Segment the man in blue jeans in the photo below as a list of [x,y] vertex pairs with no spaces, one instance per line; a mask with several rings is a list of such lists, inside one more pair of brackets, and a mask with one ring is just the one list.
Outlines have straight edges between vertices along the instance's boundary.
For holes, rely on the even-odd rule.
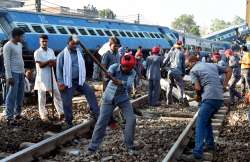
[[22,55],[22,44],[24,32],[19,28],[14,28],[11,34],[12,34],[12,38],[4,45],[3,50],[4,65],[5,71],[6,82],[9,87],[9,89],[6,98],[6,102],[5,117],[7,120],[7,124],[10,125],[17,125],[16,120],[17,120],[21,118],[21,108],[23,103],[24,89],[24,74],[25,70],[24,67],[24,63]]
[[[206,145],[209,150],[214,150],[215,148],[213,134],[212,130],[211,119],[221,106],[222,106],[224,97],[223,96],[223,87],[226,87],[230,78],[232,74],[232,70],[230,68],[226,68],[219,66],[215,64],[200,62],[198,60],[195,56],[191,56],[188,60],[188,65],[191,70],[190,72],[191,80],[194,85],[195,91],[201,93],[201,102],[197,119],[196,123],[195,138],[195,147],[193,150],[193,157],[189,156],[189,160],[193,159],[196,161],[202,160],[204,140]],[[225,79],[223,85],[222,85],[219,77],[219,73],[225,73]]]
[[97,119],[99,114],[99,109],[96,97],[94,92],[89,85],[85,82],[86,76],[86,70],[85,63],[83,55],[79,49],[77,47],[78,42],[75,42],[72,37],[71,35],[68,41],[68,46],[58,55],[57,60],[57,70],[56,72],[58,81],[59,89],[61,92],[61,97],[62,97],[64,113],[67,126],[69,128],[73,126],[72,119],[73,121],[72,104],[72,99],[74,95],[75,90],[76,90],[85,96],[89,105],[90,105],[91,114],[94,119]]
[[147,56],[146,62],[147,78],[149,81],[149,90],[148,94],[149,98],[149,105],[155,107],[160,106],[160,93],[161,89],[160,88],[160,84],[161,74],[160,69],[162,65],[163,60],[161,56],[159,56],[160,49],[157,45],[157,47],[153,47],[151,51],[152,53],[152,55],[148,57]]
[[168,73],[169,87],[166,92],[167,102],[168,105],[171,105],[173,101],[172,96],[172,91],[175,84],[176,84],[179,94],[179,101],[180,103],[184,103],[183,94],[184,96],[184,83],[183,78],[185,75],[185,58],[184,54],[182,50],[182,43],[181,41],[177,41],[177,42],[174,46],[168,53],[166,56],[166,57],[163,62],[163,64],[167,66],[169,69]]
[[136,121],[131,102],[130,102],[128,93],[131,89],[133,84],[136,73],[133,69],[135,64],[135,59],[133,55],[125,55],[121,58],[121,64],[114,64],[110,66],[109,71],[112,76],[116,78],[116,80],[110,80],[104,92],[102,105],[100,111],[100,115],[94,129],[91,142],[88,148],[88,153],[91,154],[96,152],[102,141],[104,137],[106,128],[116,106],[118,106],[122,111],[126,122],[125,126],[124,135],[124,142],[130,154],[134,153],[134,136]]

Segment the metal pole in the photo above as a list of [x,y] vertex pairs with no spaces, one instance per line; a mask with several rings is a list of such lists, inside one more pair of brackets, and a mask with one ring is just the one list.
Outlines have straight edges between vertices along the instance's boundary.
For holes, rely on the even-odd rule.
[[52,100],[52,116],[54,119],[54,112],[55,114],[54,107],[54,91],[53,78],[53,67],[51,67],[51,86]]
[[37,12],[41,12],[41,0],[35,0],[36,13]]
[[137,21],[138,24],[140,24],[140,14],[138,14]]

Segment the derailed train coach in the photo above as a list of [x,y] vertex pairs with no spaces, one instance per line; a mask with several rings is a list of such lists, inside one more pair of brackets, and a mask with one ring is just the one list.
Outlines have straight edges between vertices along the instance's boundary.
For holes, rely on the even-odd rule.
[[94,19],[89,19],[77,17],[40,13],[22,11],[5,9],[0,9],[0,25],[4,34],[10,37],[11,30],[15,27],[19,27],[25,31],[25,43],[24,41],[25,48],[24,57],[26,58],[31,57],[33,53],[39,46],[38,38],[40,34],[47,34],[49,37],[49,46],[57,53],[61,51],[66,45],[69,36],[73,34],[79,35],[80,39],[85,45],[88,49],[93,50],[107,42],[110,36],[116,36],[120,39],[122,46],[127,47],[131,49],[136,49],[141,45],[145,50],[150,49],[154,46],[160,46],[164,49],[168,49],[172,46],[173,42],[172,43],[173,38],[168,36],[172,34],[170,29],[166,27],[162,27],[150,25],[127,23],[119,21],[106,20]]
[[177,38],[178,39],[184,42],[185,47],[191,51],[198,47],[200,47],[201,48],[203,52],[208,52],[210,53],[216,51],[229,49],[231,47],[231,43],[224,41],[214,41],[198,37],[191,34],[184,33],[173,30],[173,32]]
[[[85,44],[86,47],[92,51],[95,51],[98,46],[101,46],[107,42],[110,36],[116,36],[120,39],[122,46],[135,50],[141,45],[145,51],[149,51],[153,46],[159,46],[164,49],[170,49],[174,43],[177,41],[182,34],[167,27],[152,25],[129,23],[115,20],[91,19],[73,16],[58,15],[23,11],[0,8],[0,39],[5,39],[9,38],[11,32],[14,27],[18,27],[25,31],[25,37],[23,57],[26,63],[29,62],[34,66],[33,56],[33,52],[39,47],[39,43],[38,39],[40,34],[47,34],[49,37],[49,47],[53,49],[57,55],[66,45],[70,35],[75,34],[79,35],[81,42]],[[224,43],[215,42],[187,34],[183,37],[186,43],[186,46],[200,46],[205,49],[215,49],[215,47],[221,49],[227,48]]]

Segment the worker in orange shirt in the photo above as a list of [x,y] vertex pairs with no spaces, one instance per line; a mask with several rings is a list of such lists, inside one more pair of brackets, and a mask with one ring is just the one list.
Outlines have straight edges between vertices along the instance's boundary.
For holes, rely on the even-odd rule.
[[250,91],[250,54],[246,46],[243,46],[242,48],[243,52],[243,56],[240,62],[241,64],[241,74],[243,79],[245,83],[244,85],[243,83],[243,95],[248,94]]

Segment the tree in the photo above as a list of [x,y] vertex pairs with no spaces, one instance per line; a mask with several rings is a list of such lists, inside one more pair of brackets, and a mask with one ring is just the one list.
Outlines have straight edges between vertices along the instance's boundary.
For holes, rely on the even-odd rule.
[[219,19],[215,18],[217,19],[213,19],[212,22],[210,29],[212,32],[218,31],[226,28],[230,26],[232,24],[229,22],[227,22],[223,20]]
[[239,25],[244,23],[245,21],[245,20],[238,16],[235,16],[232,22],[232,25]]
[[99,15],[101,18],[114,19],[116,18],[116,14],[114,14],[114,12],[110,9],[104,9],[99,11]]
[[179,30],[181,30],[185,32],[190,33],[195,35],[200,36],[200,32],[199,27],[194,20],[194,16],[192,15],[182,14],[184,15],[182,15],[174,20],[171,25],[174,29]]

